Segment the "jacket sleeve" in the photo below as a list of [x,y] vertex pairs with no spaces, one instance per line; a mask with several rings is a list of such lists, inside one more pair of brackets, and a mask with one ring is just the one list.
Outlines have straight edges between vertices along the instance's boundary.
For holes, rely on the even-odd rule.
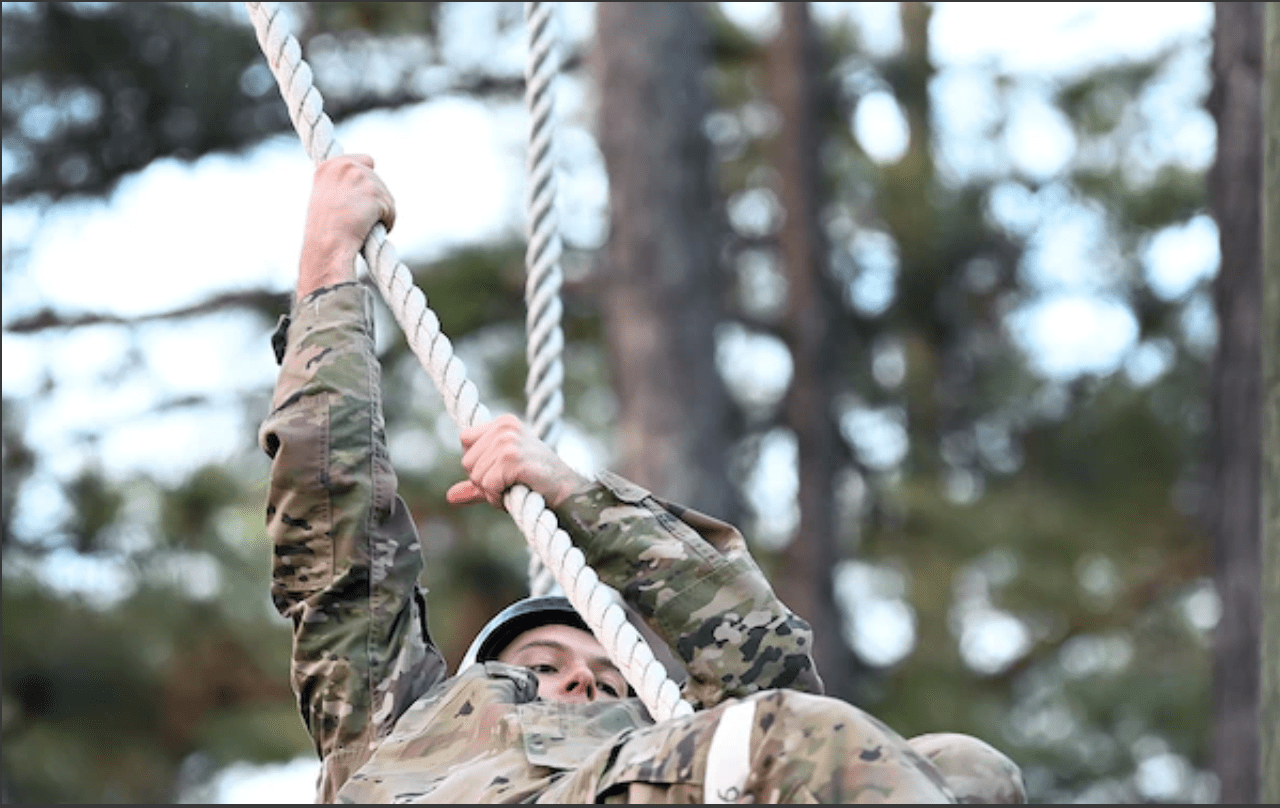
[[591,488],[568,498],[555,509],[561,525],[600,578],[620,592],[627,603],[667,642],[684,665],[689,676],[682,687],[684,697],[698,709],[767,689],[788,688],[821,694],[824,689],[812,656],[811,626],[780,602],[750,553],[740,532],[726,523],[660,499],[615,474],[604,472]]
[[272,460],[265,524],[274,550],[271,591],[275,608],[292,622],[293,635],[291,679],[305,725],[322,760],[320,799],[329,800],[413,700],[446,676],[446,662],[428,635],[425,601],[416,583],[423,564],[417,531],[403,500],[396,493],[397,481],[388,458],[380,396],[380,371],[374,351],[372,293],[356,283],[320,289],[297,304],[288,323],[286,345],[276,344],[281,366],[270,413],[259,430],[260,446]]

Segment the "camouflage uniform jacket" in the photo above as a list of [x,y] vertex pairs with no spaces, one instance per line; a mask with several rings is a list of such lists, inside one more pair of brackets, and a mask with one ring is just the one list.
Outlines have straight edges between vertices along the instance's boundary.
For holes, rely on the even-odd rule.
[[[414,521],[400,496],[386,447],[373,335],[373,293],[358,284],[345,284],[317,291],[298,303],[284,327],[288,338],[275,344],[282,364],[269,415],[260,429],[260,445],[272,460],[266,522],[274,548],[272,595],[276,608],[293,623],[292,683],[304,722],[322,762],[318,798],[323,801],[514,801],[535,799],[571,771],[590,766],[623,778],[629,765],[652,773],[668,764],[651,754],[630,762],[616,759],[615,744],[635,728],[653,724],[638,699],[575,706],[540,701],[532,671],[496,662],[478,664],[451,677],[428,631],[427,605],[417,581],[424,562]],[[811,654],[811,628],[778,601],[734,527],[663,501],[617,476],[604,472],[588,491],[572,496],[555,511],[562,526],[593,567],[669,644],[688,671],[682,694],[697,710],[776,687],[822,692]],[[593,774],[583,779],[582,793],[559,793],[560,801],[593,801]]]

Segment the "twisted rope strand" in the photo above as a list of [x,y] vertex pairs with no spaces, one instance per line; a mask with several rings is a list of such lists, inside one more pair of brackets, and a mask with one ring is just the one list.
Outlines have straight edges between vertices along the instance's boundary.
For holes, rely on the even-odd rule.
[[[526,419],[538,436],[555,449],[561,436],[563,405],[563,369],[561,359],[564,341],[560,325],[562,275],[559,263],[561,245],[555,200],[556,192],[554,156],[554,80],[560,64],[552,29],[552,4],[539,2],[524,3],[527,37],[527,47],[525,104],[529,115],[527,171],[526,326],[528,375],[526,381]],[[528,566],[530,595],[546,595],[554,591],[557,582],[535,553],[530,555]]]
[[562,275],[559,263],[562,250],[556,206],[554,127],[554,83],[559,67],[559,56],[552,30],[552,3],[525,2],[525,13],[529,55],[525,69],[526,87],[525,98],[530,122],[527,156],[527,208],[526,295],[529,375],[526,386],[527,418],[538,436],[554,447],[558,441],[563,410],[561,353],[563,340],[560,328]]
[[[569,599],[657,721],[690,714],[692,710],[638,631],[627,621],[618,592],[600,581],[558,523],[541,496],[521,484],[513,486],[504,497],[504,504],[532,548],[553,575]],[[374,225],[361,252],[382,295],[413,351],[437,388],[454,423],[461,429],[490,420],[489,410],[480,402],[476,387],[467,377],[463,362],[454,354],[450,340],[440,331],[440,322],[387,237],[384,225]],[[308,66],[302,59],[300,44],[285,28],[278,3],[246,3],[261,48],[277,81],[298,135],[314,164],[343,154]]]

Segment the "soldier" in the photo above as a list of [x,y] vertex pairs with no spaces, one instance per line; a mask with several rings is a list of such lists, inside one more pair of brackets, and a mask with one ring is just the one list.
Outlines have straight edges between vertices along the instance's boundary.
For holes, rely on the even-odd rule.
[[429,633],[426,601],[417,584],[424,556],[388,457],[373,340],[373,298],[355,278],[355,257],[374,222],[394,225],[394,201],[367,156],[327,160],[316,168],[306,223],[294,306],[273,340],[282,370],[258,440],[272,462],[266,524],[274,546],[272,601],[293,626],[292,685],[322,764],[317,799],[327,802],[885,802],[1024,801],[1019,769],[1002,754],[969,736],[933,735],[906,741],[872,716],[823,692],[812,658],[810,627],[776,598],[736,528],[668,502],[609,472],[589,481],[572,470],[518,419],[508,415],[462,431],[464,479],[450,488],[446,499],[457,506],[486,501],[500,507],[502,494],[517,481],[539,493],[602,579],[623,594],[631,610],[663,638],[686,667],[682,694],[696,709],[691,716],[655,723],[566,599],[529,598],[500,613],[475,640],[460,670],[451,676]]

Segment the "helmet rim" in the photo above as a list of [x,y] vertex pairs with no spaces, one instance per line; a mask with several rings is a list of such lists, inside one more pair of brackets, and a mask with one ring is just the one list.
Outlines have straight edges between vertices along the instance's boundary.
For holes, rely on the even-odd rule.
[[475,637],[460,663],[460,671],[476,663],[494,660],[519,635],[531,629],[553,624],[565,625],[590,632],[588,625],[566,597],[558,595],[528,597],[510,604],[493,617]]

